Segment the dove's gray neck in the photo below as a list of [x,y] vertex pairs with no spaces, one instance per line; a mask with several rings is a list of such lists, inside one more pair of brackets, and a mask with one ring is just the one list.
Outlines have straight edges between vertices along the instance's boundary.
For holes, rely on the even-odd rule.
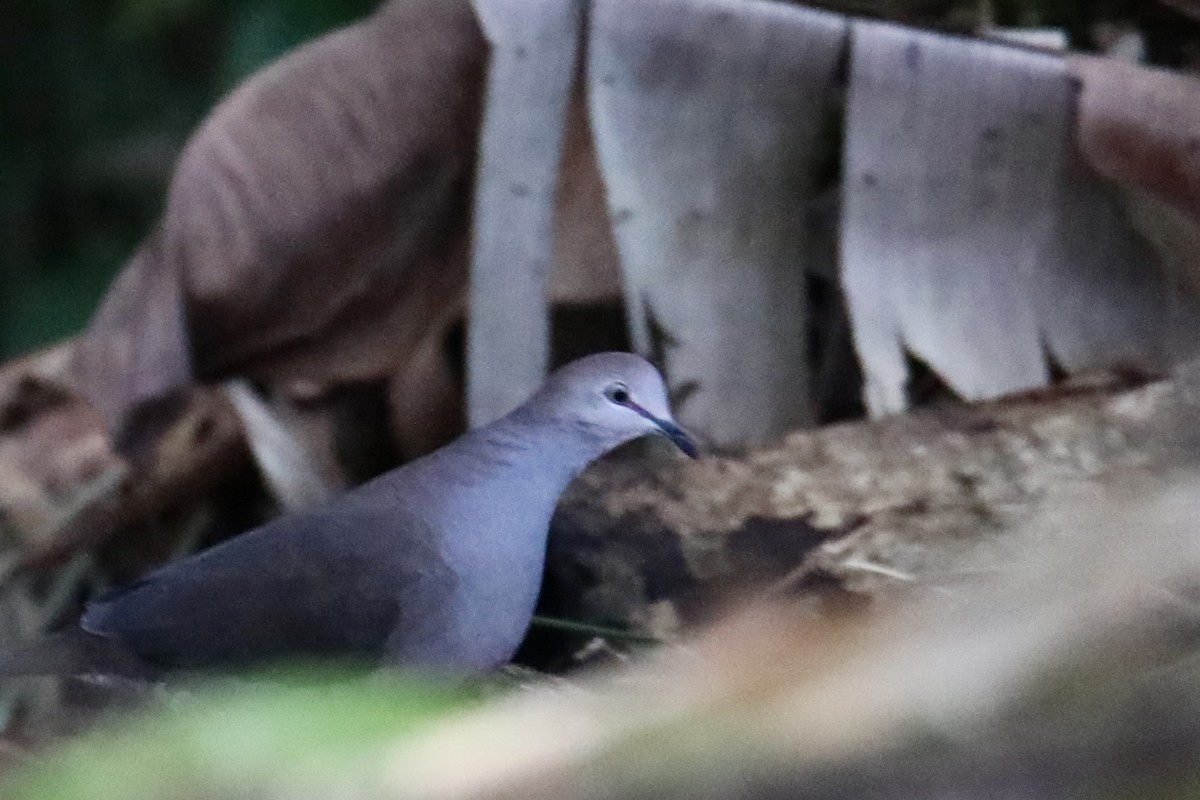
[[527,538],[528,548],[544,547],[545,535],[557,502],[571,480],[591,462],[619,442],[606,441],[603,433],[586,425],[527,405],[492,423],[469,432],[456,441],[406,468],[412,481],[421,487],[425,505],[441,519],[453,519],[460,524],[455,539],[463,547],[486,546],[492,539],[505,542],[506,547],[520,547],[513,537]]
[[567,485],[589,464],[614,446],[594,429],[580,422],[544,413],[535,408],[522,407],[500,419],[470,432],[446,449],[445,453],[460,472],[459,481],[487,483],[491,482],[524,484],[529,495],[552,497],[555,503]]

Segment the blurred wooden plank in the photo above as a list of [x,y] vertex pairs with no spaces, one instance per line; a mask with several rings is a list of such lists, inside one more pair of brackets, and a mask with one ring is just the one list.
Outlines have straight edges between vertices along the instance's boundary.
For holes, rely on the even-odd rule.
[[547,287],[553,255],[552,228],[555,190],[568,100],[575,71],[583,8],[581,0],[474,0],[492,50],[475,207],[474,240],[469,296],[470,332],[468,347],[468,412],[471,425],[483,424],[508,412],[539,386],[549,363],[549,326]]
[[838,15],[770,3],[717,0],[598,0],[593,5],[588,53],[588,76],[593,126],[624,274],[636,347],[661,360],[675,389],[690,388],[677,407],[684,423],[720,445],[757,442],[811,421],[804,270],[808,252],[802,210],[811,193],[819,136],[832,104],[830,89],[845,43],[847,22]]

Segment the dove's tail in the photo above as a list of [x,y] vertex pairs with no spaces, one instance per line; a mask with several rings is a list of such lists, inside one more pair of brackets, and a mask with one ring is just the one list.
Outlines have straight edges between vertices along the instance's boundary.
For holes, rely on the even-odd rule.
[[0,654],[0,680],[23,676],[45,675],[62,676],[104,675],[139,680],[151,680],[158,677],[160,671],[117,641],[88,632],[80,628],[71,628],[19,646],[6,654]]

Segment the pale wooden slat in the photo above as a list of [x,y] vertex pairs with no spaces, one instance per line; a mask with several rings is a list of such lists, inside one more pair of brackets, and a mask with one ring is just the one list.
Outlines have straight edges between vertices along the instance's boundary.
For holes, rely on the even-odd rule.
[[555,190],[567,103],[575,70],[582,17],[583,0],[474,0],[492,50],[478,176],[469,303],[470,323],[468,349],[468,411],[471,425],[483,424],[511,410],[542,382],[549,360],[549,323],[546,290],[552,259],[552,225]]
[[868,406],[877,414],[906,408],[904,348],[925,361],[958,393],[973,400],[1046,384],[1049,357],[1070,371],[1122,364],[1155,370],[1165,368],[1200,350],[1200,313],[1194,300],[1171,285],[1131,226],[1113,190],[1083,166],[1070,145],[1077,95],[1062,57],[877,23],[856,22],[853,27],[845,164],[842,243],[843,281],[866,379]]
[[1071,93],[1061,60],[1053,56],[877,23],[857,22],[853,25],[843,193],[843,281],[865,374],[868,406],[875,413],[902,411],[907,374],[901,347],[908,346],[964,396],[977,399],[1044,383],[1048,373],[1026,279],[1039,264],[1051,234],[1054,207],[1060,202],[1060,180],[1070,119]]
[[830,87],[845,44],[846,22],[842,16],[772,3],[717,0],[595,0],[591,16],[587,78],[598,153],[626,283],[635,342],[640,351],[661,356],[673,387],[692,386],[678,407],[684,423],[720,444],[748,444],[811,421],[803,272],[807,253],[802,210],[811,192],[816,144],[831,103]]

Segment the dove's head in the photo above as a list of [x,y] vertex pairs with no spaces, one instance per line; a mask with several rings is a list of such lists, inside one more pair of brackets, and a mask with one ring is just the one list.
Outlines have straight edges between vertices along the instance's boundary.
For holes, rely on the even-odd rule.
[[681,451],[694,458],[698,455],[695,444],[674,420],[669,407],[667,392],[662,376],[648,361],[634,354],[612,352],[588,356],[572,362],[554,372],[532,401],[542,413],[551,414],[563,424],[583,429],[606,449],[611,449],[627,441],[649,434],[666,435]]

